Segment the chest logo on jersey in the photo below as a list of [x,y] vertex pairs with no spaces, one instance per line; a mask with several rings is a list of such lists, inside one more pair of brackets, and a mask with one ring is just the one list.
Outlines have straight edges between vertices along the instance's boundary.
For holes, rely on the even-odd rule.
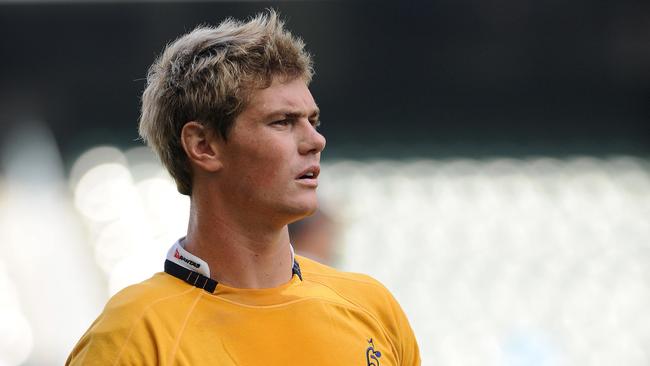
[[371,337],[367,342],[368,342],[368,347],[366,351],[366,354],[367,366],[380,366],[380,363],[379,358],[381,358],[381,352],[377,350],[375,350],[375,346]]

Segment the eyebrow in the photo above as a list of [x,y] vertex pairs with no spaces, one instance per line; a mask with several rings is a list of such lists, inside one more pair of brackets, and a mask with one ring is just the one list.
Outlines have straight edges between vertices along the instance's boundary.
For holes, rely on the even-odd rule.
[[[297,119],[305,116],[305,114],[300,112],[288,110],[284,110],[286,111],[278,111],[267,114],[267,118],[270,118],[279,116],[283,116],[288,119]],[[306,116],[310,119],[314,119],[318,120],[320,115],[320,111],[319,108],[315,108],[313,112],[308,116]]]

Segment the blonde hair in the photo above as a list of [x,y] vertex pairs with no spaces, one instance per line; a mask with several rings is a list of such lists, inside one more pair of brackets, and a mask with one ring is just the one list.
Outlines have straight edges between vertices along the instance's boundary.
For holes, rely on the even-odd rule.
[[270,86],[275,75],[287,79],[302,78],[309,84],[313,73],[311,57],[304,49],[304,43],[284,28],[284,23],[272,9],[254,16],[247,23],[228,18],[216,27],[200,26],[169,44],[148,70],[147,84],[142,96],[142,107],[139,128],[140,135],[156,153],[175,181],[179,192],[191,196],[192,179],[190,166],[180,140],[181,131],[186,122],[195,121],[201,123],[215,131],[225,142],[236,117],[244,109],[253,90]]

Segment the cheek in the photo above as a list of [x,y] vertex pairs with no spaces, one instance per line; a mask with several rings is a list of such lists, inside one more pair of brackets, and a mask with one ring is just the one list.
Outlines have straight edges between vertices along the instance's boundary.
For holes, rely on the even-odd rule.
[[291,178],[289,166],[290,162],[288,156],[280,150],[267,145],[266,148],[262,148],[262,144],[257,147],[259,148],[247,149],[249,151],[243,151],[241,156],[246,158],[241,163],[246,170],[245,174],[248,182],[256,186],[270,189],[277,186],[280,181],[285,181]]

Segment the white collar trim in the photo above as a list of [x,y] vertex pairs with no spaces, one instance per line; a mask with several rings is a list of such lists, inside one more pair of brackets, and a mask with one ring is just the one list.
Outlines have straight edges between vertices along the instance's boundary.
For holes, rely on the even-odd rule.
[[185,241],[185,237],[182,237],[172,245],[167,254],[167,259],[185,268],[198,273],[206,277],[210,278],[210,271],[208,263],[184,249]]
[[[185,241],[185,237],[182,237],[174,243],[167,253],[167,259],[185,268],[203,275],[210,278],[210,271],[208,263],[184,249]],[[291,265],[293,266],[295,259],[295,250],[290,242],[291,260]]]

